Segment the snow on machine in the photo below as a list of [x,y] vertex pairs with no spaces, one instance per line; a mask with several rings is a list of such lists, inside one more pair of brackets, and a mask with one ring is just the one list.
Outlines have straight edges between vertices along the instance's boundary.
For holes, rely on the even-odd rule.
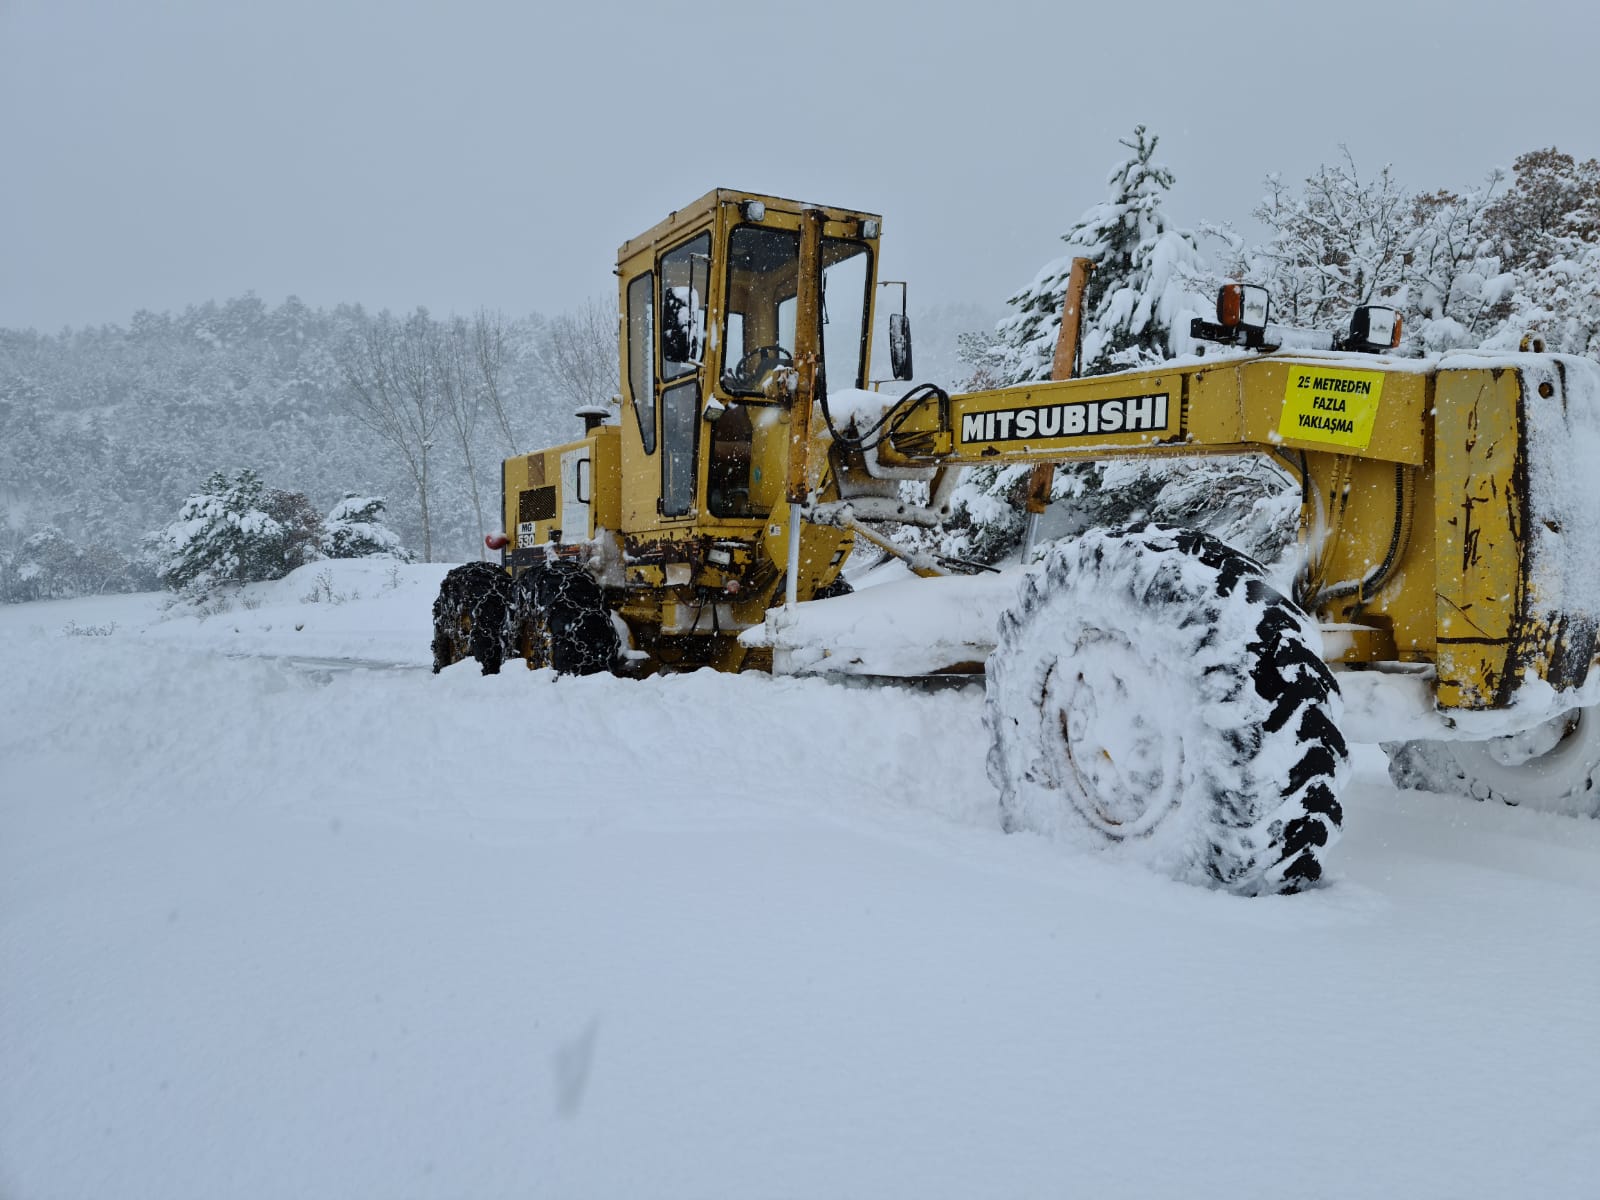
[[[1078,314],[1088,263],[1075,264],[1052,381],[956,395],[928,383],[895,395],[869,390],[881,218],[873,214],[717,189],[619,249],[621,411],[585,410],[582,439],[505,461],[500,561],[452,569],[435,604],[434,670],[471,656],[489,673],[511,657],[568,674],[714,669],[871,675],[984,674],[991,774],[1005,825],[1118,848],[1176,877],[1247,894],[1294,892],[1315,882],[1339,833],[1348,738],[1385,743],[1396,782],[1575,814],[1600,815],[1600,673],[1592,671],[1600,622],[1600,501],[1587,479],[1600,458],[1600,365],[1546,353],[1400,358],[1400,313],[1368,305],[1337,335],[1271,325],[1265,291],[1236,283],[1221,290],[1216,322],[1194,321],[1193,335],[1222,349],[1143,370],[1074,378]],[[1097,530],[1054,544],[1040,561],[998,576],[899,545],[889,529],[944,521],[961,471],[974,463],[1031,464],[1029,522],[1042,513],[1054,464],[1114,457],[1266,455],[1301,484],[1299,571],[1284,595],[1257,562],[1202,531],[1161,527]],[[903,559],[919,579],[846,596],[840,571],[859,538]],[[887,323],[894,381],[913,378],[904,289]]]

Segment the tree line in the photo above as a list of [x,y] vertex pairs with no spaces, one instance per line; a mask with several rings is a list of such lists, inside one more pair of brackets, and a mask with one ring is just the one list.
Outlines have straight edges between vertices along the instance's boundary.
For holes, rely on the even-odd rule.
[[0,601],[147,588],[158,580],[157,537],[216,474],[251,471],[276,493],[301,496],[323,514],[348,493],[385,500],[397,535],[427,559],[476,557],[485,532],[498,527],[498,463],[506,454],[575,436],[574,408],[610,401],[616,391],[615,308],[597,300],[553,319],[487,313],[439,318],[420,308],[403,316],[349,305],[314,310],[292,297],[274,308],[249,296],[168,313],[138,312],[127,327],[110,325],[47,334],[0,329]]

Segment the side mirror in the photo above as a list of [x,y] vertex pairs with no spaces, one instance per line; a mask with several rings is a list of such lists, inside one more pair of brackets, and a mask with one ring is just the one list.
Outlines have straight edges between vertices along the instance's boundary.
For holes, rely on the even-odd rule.
[[892,376],[896,381],[910,381],[913,377],[914,373],[911,331],[907,315],[903,313],[892,313],[889,317],[888,331]]
[[699,363],[701,355],[701,341],[698,328],[699,311],[697,298],[690,287],[667,287],[662,292],[662,323],[661,334],[662,358],[664,362],[687,364]]

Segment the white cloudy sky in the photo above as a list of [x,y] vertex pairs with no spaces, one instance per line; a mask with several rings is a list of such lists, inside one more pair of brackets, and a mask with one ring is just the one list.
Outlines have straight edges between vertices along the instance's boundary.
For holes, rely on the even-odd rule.
[[1053,253],[1055,236],[1102,193],[1105,174],[1135,122],[1150,124],[1179,180],[1171,211],[1179,222],[1245,217],[1270,169],[1299,178],[1346,144],[1367,170],[1391,161],[1411,187],[1467,187],[1524,149],[1553,144],[1584,158],[1600,154],[1600,89],[1594,67],[1600,11],[1587,0],[1326,3],[906,1],[642,3],[638,0],[248,0],[0,0],[0,325],[48,330],[254,291],[273,304],[293,292],[309,303],[547,312],[609,289],[616,245],[688,200],[723,184],[884,212],[886,274],[910,276],[921,300],[996,304]]

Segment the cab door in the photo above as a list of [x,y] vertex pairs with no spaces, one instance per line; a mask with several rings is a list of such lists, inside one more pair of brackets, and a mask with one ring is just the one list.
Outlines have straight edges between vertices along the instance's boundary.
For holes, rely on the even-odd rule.
[[660,514],[667,518],[693,517],[696,510],[696,457],[711,272],[710,267],[711,235],[708,230],[663,253],[658,260],[660,328],[660,352],[658,372],[661,470]]

